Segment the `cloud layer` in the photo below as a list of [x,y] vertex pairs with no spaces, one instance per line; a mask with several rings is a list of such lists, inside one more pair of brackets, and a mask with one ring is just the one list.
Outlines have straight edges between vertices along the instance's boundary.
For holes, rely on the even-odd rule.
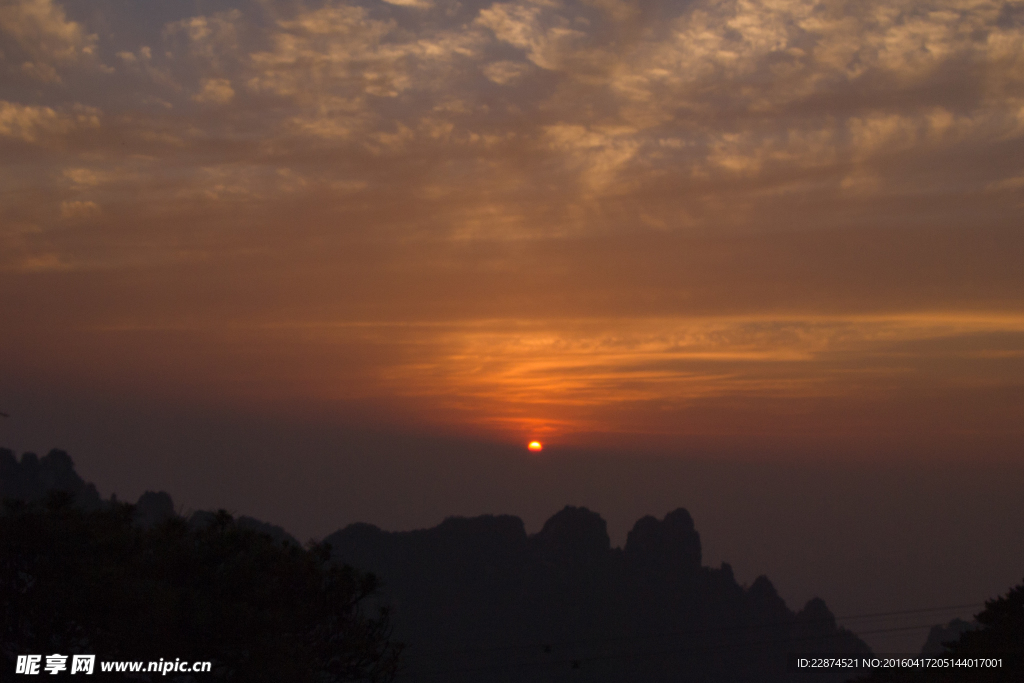
[[[612,433],[673,434],[869,430],[872,418],[891,431],[923,432],[922,401],[946,416],[960,391],[977,406],[940,428],[992,435],[1020,431],[1024,278],[1019,269],[1024,178],[1024,3],[987,0],[756,0],[628,3],[615,0],[476,2],[177,3],[159,10],[128,0],[10,0],[0,11],[0,147],[4,193],[0,202],[0,279],[27,298],[5,306],[17,332],[7,356],[21,366],[91,377],[94,367],[115,378],[123,365],[161,387],[205,385],[227,402],[269,393],[272,385],[312,401],[360,401],[420,426],[477,430],[507,437]],[[193,360],[167,339],[186,339],[203,358],[252,357],[235,368],[247,382]],[[68,348],[38,343],[57,329],[77,331],[86,363],[63,363]],[[159,351],[196,373],[155,371],[144,361]],[[90,294],[80,307],[62,306],[70,292]]]

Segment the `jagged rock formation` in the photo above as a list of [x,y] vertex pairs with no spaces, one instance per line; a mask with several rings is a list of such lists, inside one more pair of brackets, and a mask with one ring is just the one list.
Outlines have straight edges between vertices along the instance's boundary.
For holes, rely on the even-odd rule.
[[[766,577],[759,577],[748,589],[738,585],[728,564],[716,569],[702,566],[700,537],[687,510],[678,509],[661,520],[647,516],[636,523],[623,549],[611,548],[604,519],[585,508],[567,507],[551,518],[537,535],[527,536],[522,520],[508,516],[451,518],[431,529],[390,534],[368,524],[354,524],[326,538],[336,558],[381,576],[395,613],[396,637],[410,643],[401,680],[492,681],[646,681],[790,680],[785,657],[790,652],[869,652],[866,644],[839,627],[823,601],[815,599],[796,613],[789,609]],[[801,673],[801,680],[841,680],[829,671],[817,676]]]
[[146,491],[140,497],[136,504],[133,513],[133,524],[147,529],[152,528],[177,516],[171,496],[167,493],[162,491],[158,492]]
[[[44,502],[53,491],[71,494],[73,505],[86,510],[94,510],[117,501],[114,495],[110,501],[104,501],[93,484],[85,482],[76,471],[71,457],[63,450],[54,449],[42,458],[31,452],[24,453],[19,461],[11,450],[0,447],[0,501]],[[166,492],[145,491],[134,505],[132,524],[149,530],[168,520],[179,516],[175,509],[172,497]],[[299,542],[281,527],[247,516],[240,516],[233,522],[242,528],[266,534],[279,543],[289,543],[299,546]],[[216,516],[216,512],[198,511],[189,516],[189,523],[194,527],[208,525]]]
[[11,450],[0,447],[0,500],[16,500],[28,502],[42,501],[53,491],[59,491],[71,494],[75,504],[86,509],[95,509],[101,505],[101,499],[94,485],[84,481],[75,471],[73,461],[65,451],[56,449],[52,450],[45,456],[40,459],[35,453],[25,452],[19,461]]
[[[840,629],[823,601],[811,600],[797,613],[789,609],[766,577],[758,577],[749,588],[738,585],[727,563],[718,568],[702,566],[701,539],[687,510],[678,509],[660,520],[649,516],[637,521],[622,549],[611,547],[604,519],[586,508],[566,507],[530,537],[520,519],[508,515],[449,519],[431,529],[391,534],[369,524],[354,524],[326,538],[336,558],[382,577],[386,590],[379,598],[394,609],[395,636],[410,644],[399,680],[445,680],[453,683],[530,682],[581,680],[596,682],[785,681],[794,677],[786,671],[786,655],[791,652],[868,653],[868,648],[852,634]],[[41,459],[27,452],[18,461],[10,450],[0,449],[0,498],[39,502],[56,490],[71,494],[77,505],[94,508],[109,505],[75,471],[69,455],[56,449]],[[169,493],[146,491],[134,507],[132,524],[150,530],[177,516]],[[280,527],[242,516],[234,524],[269,535],[276,542],[299,543]],[[199,529],[227,515],[201,511],[190,515],[188,525]],[[800,673],[802,681],[841,681],[836,672]]]

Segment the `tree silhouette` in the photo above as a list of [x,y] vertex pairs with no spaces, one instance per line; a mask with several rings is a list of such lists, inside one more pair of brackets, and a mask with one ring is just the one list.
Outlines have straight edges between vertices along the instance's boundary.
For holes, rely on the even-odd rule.
[[227,512],[220,511],[212,523],[196,530],[177,517],[148,530],[133,525],[131,505],[116,505],[88,513],[71,505],[71,495],[56,491],[44,506],[7,501],[0,523],[0,646],[10,672],[17,654],[96,654],[98,660],[211,660],[215,669],[203,679],[277,683],[281,681],[388,681],[395,677],[401,646],[391,641],[388,614],[384,610],[367,617],[365,606],[376,589],[376,578],[330,561],[328,546],[302,548],[238,526]]
[[975,617],[981,628],[964,632],[957,641],[944,643],[945,651],[941,656],[957,659],[1000,658],[1002,666],[996,669],[981,667],[956,667],[923,671],[912,670],[876,672],[860,681],[875,683],[891,681],[895,683],[974,683],[975,681],[1017,683],[1024,680],[1024,582],[1009,591],[1006,595],[986,602],[986,608]]

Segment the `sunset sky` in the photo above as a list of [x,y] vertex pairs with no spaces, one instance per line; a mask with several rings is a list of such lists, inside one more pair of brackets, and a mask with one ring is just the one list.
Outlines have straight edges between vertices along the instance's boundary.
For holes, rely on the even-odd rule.
[[[1024,2],[986,0],[491,0],[285,1],[1,0],[0,19],[0,410],[11,413],[0,444],[67,447],[102,489],[186,486],[126,472],[176,431],[200,430],[184,416],[146,428],[158,413],[205,416],[209,435],[219,414],[249,440],[271,419],[321,430],[357,430],[521,448],[538,438],[545,453],[610,449],[624,457],[719,457],[761,462],[892,461],[1021,464],[1024,411]],[[243,442],[191,436],[189,468]],[[329,533],[292,510],[296,526]],[[411,512],[394,524],[437,523]],[[438,515],[490,511],[474,509],[429,508]],[[178,471],[162,460],[150,472]]]

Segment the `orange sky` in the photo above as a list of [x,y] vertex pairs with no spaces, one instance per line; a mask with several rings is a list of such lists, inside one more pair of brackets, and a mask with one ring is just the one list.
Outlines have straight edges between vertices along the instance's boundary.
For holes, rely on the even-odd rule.
[[154,400],[181,401],[238,411],[288,410],[333,420],[519,442],[671,448],[739,439],[749,446],[865,439],[993,444],[990,455],[1018,457],[1024,405],[1024,3],[981,0],[755,0],[633,3],[607,0],[159,3],[124,0],[9,0],[0,7],[0,350],[10,398],[21,385],[87,393],[90,387]]

